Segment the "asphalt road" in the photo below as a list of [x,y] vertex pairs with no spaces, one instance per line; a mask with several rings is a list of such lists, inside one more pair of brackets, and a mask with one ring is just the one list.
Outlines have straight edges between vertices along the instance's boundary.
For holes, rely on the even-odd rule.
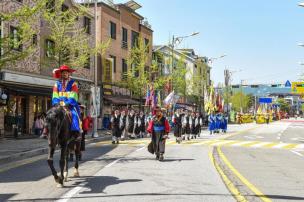
[[[188,141],[180,145],[176,144],[173,137],[167,141],[166,153],[164,162],[156,161],[153,155],[148,153],[145,146],[150,139],[141,139],[122,142],[119,146],[111,145],[110,141],[106,141],[89,145],[80,166],[80,178],[71,177],[64,188],[57,188],[46,162],[46,155],[42,155],[0,168],[0,201],[98,201],[209,201],[216,202],[241,200],[246,201],[304,201],[304,174],[303,169],[304,151],[303,136],[304,122],[276,122],[268,125],[257,125],[253,124],[235,125],[229,126],[229,134],[218,134],[210,136],[208,132],[204,131],[199,139]],[[55,155],[56,166],[58,167],[58,154]],[[74,169],[70,168],[70,176]]]
[[262,143],[258,143],[256,147],[252,147],[248,148],[244,147],[240,148],[236,147],[224,147],[220,149],[237,171],[241,175],[250,182],[251,186],[249,188],[236,177],[234,173],[227,174],[237,179],[232,182],[245,189],[240,188],[241,193],[249,198],[250,201],[260,201],[261,197],[255,195],[258,195],[249,189],[251,188],[256,188],[264,195],[266,200],[277,201],[304,201],[304,174],[303,170],[304,152],[304,148],[286,150],[277,148],[278,149],[258,147],[258,145],[263,145],[264,142],[276,142],[282,145],[290,143],[301,144],[303,143],[304,133],[304,123],[284,122],[277,122],[263,126],[229,138],[231,140],[257,141]]

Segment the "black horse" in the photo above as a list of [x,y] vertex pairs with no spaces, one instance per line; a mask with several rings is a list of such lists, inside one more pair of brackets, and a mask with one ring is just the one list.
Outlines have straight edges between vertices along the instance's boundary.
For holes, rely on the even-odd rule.
[[[45,127],[47,128],[48,134],[49,151],[48,152],[48,159],[47,161],[55,180],[58,184],[58,188],[63,186],[63,181],[67,181],[68,171],[68,164],[69,148],[73,149],[76,155],[76,159],[74,167],[75,168],[74,173],[74,178],[79,176],[78,166],[79,168],[79,164],[78,162],[80,154],[80,142],[78,132],[70,132],[71,124],[71,116],[69,111],[63,107],[59,106],[54,106],[47,112],[46,116]],[[60,165],[60,170],[61,172],[59,177],[53,164],[53,156],[57,145],[59,145],[61,149],[59,165]]]

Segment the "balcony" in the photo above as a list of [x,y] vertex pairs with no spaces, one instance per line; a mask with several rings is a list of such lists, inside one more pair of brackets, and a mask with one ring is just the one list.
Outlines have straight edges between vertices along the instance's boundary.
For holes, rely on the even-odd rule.
[[122,41],[121,46],[121,48],[126,49],[128,49],[128,42],[126,41]]

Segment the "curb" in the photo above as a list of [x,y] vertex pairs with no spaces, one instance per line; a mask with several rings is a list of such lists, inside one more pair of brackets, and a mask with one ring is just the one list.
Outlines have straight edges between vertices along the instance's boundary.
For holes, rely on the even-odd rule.
[[[13,161],[24,160],[24,159],[34,157],[40,155],[49,153],[48,152],[48,148],[38,148],[40,149],[36,149],[29,151],[17,153],[3,158],[0,158],[0,165],[1,165],[13,162]],[[109,135],[102,135],[101,137],[95,138],[91,138],[86,140],[86,144],[94,143],[102,141],[111,139],[111,136]]]

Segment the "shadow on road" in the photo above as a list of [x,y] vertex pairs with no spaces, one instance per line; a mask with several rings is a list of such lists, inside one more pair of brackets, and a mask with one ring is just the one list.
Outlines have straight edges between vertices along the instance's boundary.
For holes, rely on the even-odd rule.
[[[37,181],[38,181],[44,178],[51,176],[51,171],[47,164],[47,156],[45,159],[39,160],[32,163],[27,164],[19,166],[19,167],[8,170],[9,171],[0,172],[0,183],[20,182]],[[81,164],[86,162],[87,161],[93,161],[97,158],[101,156],[106,154],[116,148],[117,147],[109,147],[105,146],[101,148],[96,147],[88,148],[84,153],[84,161],[80,161],[80,166],[81,168]],[[59,157],[58,152],[54,157],[54,165],[57,171],[59,171]],[[99,160],[98,158],[98,161],[102,161],[106,162],[110,161],[106,158],[102,158]],[[74,162],[69,162],[69,168],[73,167],[74,166]]]
[[120,179],[116,177],[110,176],[86,176],[81,178],[88,182],[87,183],[84,187],[87,190],[79,192],[79,194],[89,194],[104,193],[104,191],[107,187],[123,183],[138,182],[143,181],[140,179]]

